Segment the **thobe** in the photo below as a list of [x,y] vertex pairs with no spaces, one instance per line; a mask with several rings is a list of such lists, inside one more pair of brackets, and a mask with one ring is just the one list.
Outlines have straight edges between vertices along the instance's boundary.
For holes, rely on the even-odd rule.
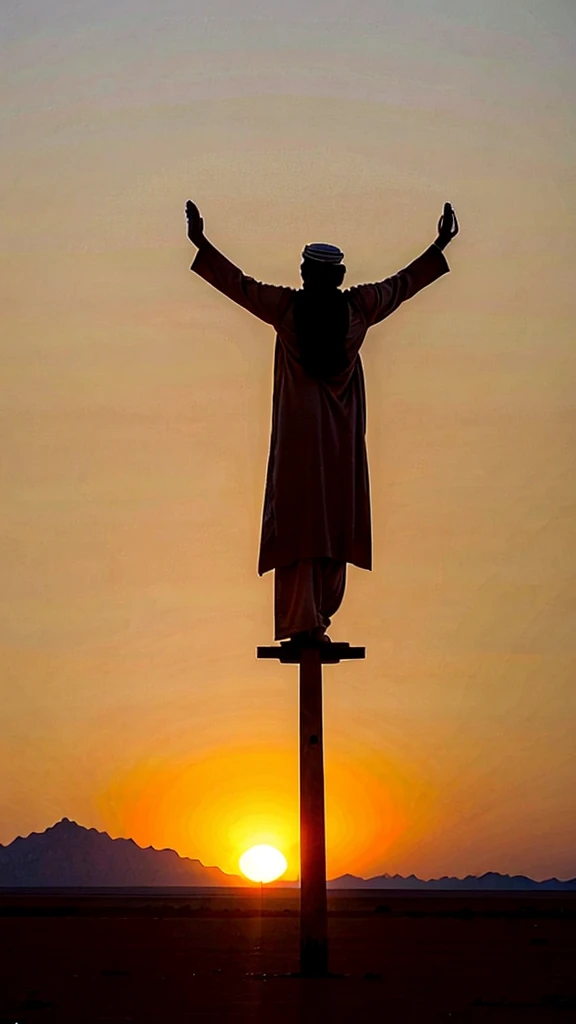
[[[274,327],[276,335],[271,437],[267,471],[258,566],[259,575],[309,559],[329,559],[342,564],[350,563],[367,570],[372,568],[370,497],[366,443],[366,402],[363,370],[359,352],[368,329],[394,312],[400,304],[450,270],[442,251],[434,244],[402,270],[379,282],[354,286],[343,291],[349,306],[349,327],[346,339],[348,367],[337,376],[322,381],[308,375],[302,367],[294,323],[294,288],[264,284],[246,275],[208,241],[203,242],[190,269],[260,319]],[[277,620],[276,639],[280,637]]]

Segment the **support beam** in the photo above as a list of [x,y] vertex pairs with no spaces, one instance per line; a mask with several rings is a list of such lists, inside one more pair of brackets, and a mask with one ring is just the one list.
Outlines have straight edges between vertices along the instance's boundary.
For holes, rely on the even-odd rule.
[[301,907],[300,922],[300,953],[301,975],[314,977],[327,975],[328,968],[325,816],[322,668],[318,649],[310,648],[303,650],[300,665],[300,864]]
[[365,648],[353,647],[346,643],[324,643],[303,647],[286,642],[279,646],[257,647],[257,658],[262,659],[278,659],[281,663],[300,664],[300,865],[300,972],[302,976],[318,977],[328,975],[325,808],[323,725],[322,665],[337,663],[345,659],[360,659],[365,657]]

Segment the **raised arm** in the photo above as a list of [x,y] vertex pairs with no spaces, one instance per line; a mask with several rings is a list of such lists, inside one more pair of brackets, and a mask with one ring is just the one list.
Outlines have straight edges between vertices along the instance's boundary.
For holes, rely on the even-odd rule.
[[266,323],[277,326],[282,318],[291,300],[292,289],[286,287],[264,284],[246,275],[214,246],[205,236],[203,219],[194,203],[188,201],[186,205],[186,213],[188,224],[188,236],[191,242],[199,248],[190,269],[235,302]]
[[438,223],[438,235],[434,243],[412,262],[394,275],[379,282],[357,286],[350,289],[350,293],[361,308],[370,326],[380,322],[393,312],[405,301],[450,270],[442,251],[459,230],[459,225],[451,205],[447,202]]

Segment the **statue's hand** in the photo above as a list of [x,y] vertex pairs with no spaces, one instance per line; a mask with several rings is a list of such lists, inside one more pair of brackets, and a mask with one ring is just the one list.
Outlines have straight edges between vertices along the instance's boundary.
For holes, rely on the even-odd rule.
[[189,240],[198,247],[204,240],[204,223],[197,206],[192,201],[188,200],[185,209],[187,221],[187,232]]
[[438,222],[438,243],[443,248],[459,233],[459,224],[454,210],[449,202],[445,202],[443,212]]

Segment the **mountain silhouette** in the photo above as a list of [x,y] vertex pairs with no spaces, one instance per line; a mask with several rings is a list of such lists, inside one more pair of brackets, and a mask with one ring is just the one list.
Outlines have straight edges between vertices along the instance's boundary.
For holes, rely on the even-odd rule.
[[372,889],[467,891],[576,891],[576,878],[563,881],[554,877],[538,882],[526,876],[518,875],[513,876],[492,872],[488,872],[480,876],[469,875],[463,878],[444,876],[437,879],[423,880],[412,874],[408,877],[386,874],[365,879],[348,873],[328,882],[328,887],[335,889]]
[[[172,849],[157,850],[152,847],[142,848],[131,839],[112,839],[107,833],[84,827],[66,817],[43,832],[16,838],[7,846],[0,845],[0,888],[81,887],[107,888],[112,887],[248,887],[252,884],[243,877],[224,873],[219,867],[203,865],[199,860],[182,857]],[[423,880],[412,874],[407,877],[385,874],[365,879],[349,873],[328,881],[329,889],[356,889],[486,891],[576,891],[576,878],[564,881],[552,878],[539,882],[525,876],[515,876],[489,872],[479,876],[469,875],[464,878],[446,876],[437,879]],[[298,882],[280,880],[276,884],[283,887],[296,887]]]
[[84,827],[66,817],[43,832],[16,838],[6,846],[0,845],[0,887],[95,887],[236,886],[250,884],[238,876],[225,874],[219,867],[206,867],[198,860],[181,857],[172,849],[157,850],[151,847],[142,848],[131,839],[112,839],[107,833]]

